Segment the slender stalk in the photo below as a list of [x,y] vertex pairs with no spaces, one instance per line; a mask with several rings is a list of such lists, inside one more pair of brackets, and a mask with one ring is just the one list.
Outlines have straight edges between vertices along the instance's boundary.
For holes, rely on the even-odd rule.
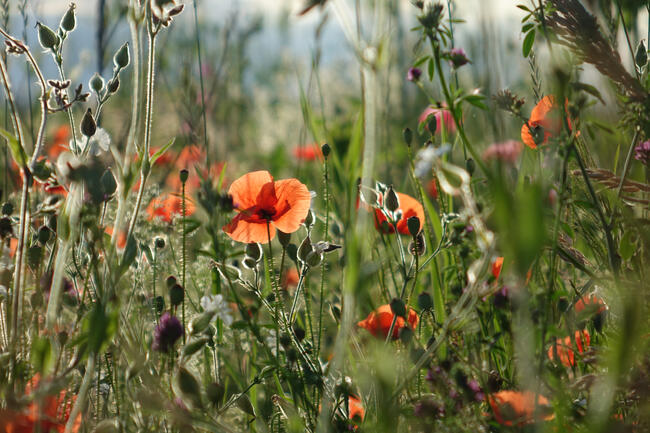
[[[181,276],[183,289],[185,293],[187,292],[186,281],[186,263],[187,259],[186,248],[186,205],[185,186],[185,182],[183,179],[182,184],[182,274]],[[182,315],[183,329],[185,329],[186,320],[185,305],[185,301],[186,295],[184,295],[182,302]],[[186,338],[186,334],[184,331],[183,336],[183,341],[185,344]]]
[[197,8],[198,10],[198,0],[193,0],[193,6],[195,29],[195,39],[196,43],[199,67],[199,72],[201,95],[204,141],[208,168],[210,165],[210,152],[208,146],[207,121],[205,103],[204,78],[203,75],[201,51],[200,35]]
[[88,360],[86,366],[86,370],[76,399],[65,427],[65,433],[69,433],[73,432],[75,421],[80,415],[85,405],[89,389],[92,383],[93,377],[95,373],[95,363],[97,354],[95,352],[91,352],[88,357]]
[[[321,348],[322,326],[324,292],[326,265],[325,259],[321,265],[321,277],[319,299],[318,333],[316,353],[319,357]],[[324,240],[329,241],[329,175],[328,158],[324,157],[324,190],[325,212],[325,217]]]

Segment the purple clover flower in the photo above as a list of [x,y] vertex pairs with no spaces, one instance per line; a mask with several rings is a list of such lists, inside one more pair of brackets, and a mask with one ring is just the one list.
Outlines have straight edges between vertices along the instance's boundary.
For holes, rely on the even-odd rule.
[[407,80],[413,82],[414,82],[418,81],[421,76],[422,72],[419,68],[412,67],[411,69],[410,67],[407,73]]
[[449,53],[449,57],[452,65],[455,69],[466,64],[470,62],[466,55],[465,51],[461,48],[453,48]]
[[649,166],[650,164],[650,140],[641,143],[634,149],[635,151],[634,158],[638,160],[644,164],[644,165]]
[[179,320],[168,312],[162,314],[159,322],[154,331],[154,340],[152,346],[153,350],[161,352],[167,352],[171,349],[178,339],[184,335],[184,330],[182,325]]

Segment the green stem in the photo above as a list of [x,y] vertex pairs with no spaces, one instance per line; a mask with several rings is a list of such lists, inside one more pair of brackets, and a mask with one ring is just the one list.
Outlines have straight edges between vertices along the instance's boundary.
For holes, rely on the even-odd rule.
[[[187,259],[186,248],[186,206],[185,187],[185,183],[183,180],[182,185],[182,284],[185,294],[182,301],[182,313],[183,329],[185,329],[186,320],[185,305],[185,300],[187,291],[186,282],[186,263]],[[183,341],[185,344],[186,338],[186,333],[183,333]]]

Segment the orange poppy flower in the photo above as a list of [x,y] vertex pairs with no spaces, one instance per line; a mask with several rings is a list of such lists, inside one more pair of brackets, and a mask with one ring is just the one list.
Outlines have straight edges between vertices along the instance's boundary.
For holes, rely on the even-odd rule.
[[349,419],[357,421],[362,422],[365,416],[365,409],[363,408],[361,400],[357,397],[352,395],[348,397]]
[[[523,142],[532,149],[536,148],[538,144],[542,145],[547,143],[548,139],[559,134],[562,129],[562,110],[557,104],[554,96],[550,95],[544,97],[533,109],[527,124],[522,125],[521,136]],[[539,143],[536,143],[534,135],[539,135],[538,139]],[[568,119],[569,128],[571,128],[571,123]]]
[[592,295],[584,296],[577,301],[574,308],[576,313],[582,313],[592,315],[599,314],[607,310],[607,306],[603,300],[599,297],[593,294]]
[[[402,214],[401,219],[396,223],[398,233],[407,235],[410,234],[408,229],[407,222],[408,218],[415,216],[420,220],[420,227],[423,227],[425,219],[424,210],[421,204],[414,198],[406,194],[397,192],[399,203],[398,211],[401,210]],[[376,229],[385,233],[394,233],[394,227],[389,224],[387,228],[383,223],[384,221],[388,221],[383,212],[379,209],[374,210],[375,219],[374,217]]]
[[[116,246],[120,249],[124,249],[126,245],[127,241],[126,234],[124,231],[120,231],[117,236],[116,242]],[[105,228],[105,233],[112,237],[114,230],[112,226],[109,226]]]
[[291,267],[285,274],[283,277],[282,282],[281,284],[284,289],[288,289],[290,287],[295,287],[298,285],[299,279],[299,274],[295,267]]
[[[174,217],[178,215],[182,216],[182,198],[177,195],[168,194],[154,199],[150,202],[146,210],[150,221],[157,216],[165,222],[171,223]],[[185,201],[186,207],[186,216],[189,216],[193,214],[195,210],[195,205],[187,196]]]
[[[575,354],[571,337],[568,336],[562,339],[556,339],[556,341],[548,350],[548,357],[552,362],[555,358],[555,353],[559,358],[561,363],[567,367],[575,366]],[[584,353],[589,348],[590,342],[590,336],[587,330],[579,331],[578,329],[575,333],[575,346],[580,354]]]
[[52,143],[48,150],[47,154],[51,160],[55,160],[61,153],[69,150],[68,145],[70,138],[70,129],[67,124],[63,124],[55,130]]
[[[31,433],[35,431],[63,433],[76,397],[67,398],[66,390],[62,390],[58,396],[47,396],[38,402],[34,401],[28,405],[27,410],[21,412],[17,412],[9,409],[0,409],[0,431],[8,433]],[[27,395],[31,394],[38,386],[40,379],[40,375],[36,374],[27,385],[26,390]],[[77,433],[81,425],[81,415],[80,413],[73,425],[72,432]]]
[[180,169],[189,168],[198,163],[202,162],[205,158],[205,153],[203,149],[195,145],[191,145],[183,148],[179,154],[176,160],[176,167]]
[[491,269],[492,275],[494,276],[495,280],[498,279],[502,269],[504,258],[505,257],[498,257],[492,262]]
[[530,391],[516,391],[504,390],[488,396],[488,401],[491,407],[497,422],[503,425],[510,426],[521,426],[542,420],[550,420],[554,418],[548,400],[543,396],[534,393]]
[[275,237],[276,229],[289,233],[296,232],[306,217],[310,208],[311,200],[311,195],[306,186],[296,179],[288,179],[275,181],[268,171],[257,171],[246,174],[233,182],[230,187],[228,194],[232,197],[234,208],[239,212],[223,229],[232,239],[238,242],[249,243],[253,242],[266,243]]
[[297,147],[293,149],[293,154],[296,159],[306,161],[314,161],[317,159],[323,161],[323,155],[321,147],[318,143],[313,143],[311,144]]
[[[386,338],[390,329],[394,316],[394,315],[389,304],[384,304],[371,313],[363,320],[357,323],[358,326],[367,330],[374,336]],[[417,313],[409,307],[407,315],[408,325],[411,329],[415,329],[419,321]],[[404,318],[398,316],[393,329],[392,336],[393,339],[398,338],[400,330],[406,326]]]

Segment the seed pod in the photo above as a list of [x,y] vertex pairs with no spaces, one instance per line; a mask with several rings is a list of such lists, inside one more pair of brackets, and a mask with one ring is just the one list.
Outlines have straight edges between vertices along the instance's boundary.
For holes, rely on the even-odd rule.
[[303,241],[300,246],[297,253],[297,257],[303,262],[307,262],[306,261],[309,255],[313,250],[313,249],[309,235]]
[[128,42],[125,42],[115,54],[113,58],[113,61],[117,70],[120,70],[124,68],[129,65],[130,61],[129,47]]
[[179,173],[179,177],[181,181],[183,184],[187,182],[189,175],[189,171],[186,169],[182,169]]
[[472,176],[475,170],[476,166],[475,162],[472,158],[468,158],[466,161],[466,169],[470,176]]
[[321,146],[321,150],[324,157],[327,158],[331,152],[331,148],[328,143],[326,143]]
[[14,205],[10,202],[4,202],[2,206],[2,214],[7,216],[11,215],[14,211]]
[[635,56],[635,61],[636,65],[640,68],[644,67],[647,63],[648,59],[647,50],[644,44],[643,40],[641,40],[638,45],[637,48]]
[[110,94],[115,93],[119,89],[120,83],[119,79],[118,77],[114,77],[116,78],[110,80],[108,83],[107,89]]
[[314,251],[310,253],[307,256],[306,262],[308,266],[312,268],[316,267],[320,265],[323,259],[323,255]]
[[54,31],[47,26],[39,22],[37,23],[38,29],[38,33],[39,41],[42,47],[46,49],[54,50],[54,48],[58,45],[60,40]]
[[168,276],[166,280],[166,284],[169,290],[170,288],[177,284],[177,278],[171,275],[169,276]]
[[112,170],[106,170],[102,175],[101,182],[105,200],[108,200],[115,192],[117,188],[117,184],[115,179],[111,171]]
[[236,400],[236,404],[241,410],[250,415],[254,417],[256,416],[254,409],[251,402],[249,398],[246,394],[240,394],[239,398]]
[[155,240],[155,247],[159,249],[163,249],[165,246],[165,242],[164,238],[160,237],[157,237]]
[[81,125],[81,133],[87,137],[91,137],[95,134],[97,127],[96,123],[92,115],[90,107],[88,108],[82,120]]
[[103,78],[97,73],[95,73],[92,77],[89,82],[89,87],[94,91],[97,93],[101,92],[103,90],[105,83]]
[[400,207],[399,199],[391,184],[388,189],[384,195],[384,204],[385,208],[391,212],[395,212]]
[[62,18],[60,24],[60,28],[66,32],[70,32],[74,30],[76,23],[75,11],[76,5],[73,3],[71,3],[68,9]]
[[289,245],[291,238],[291,234],[289,233],[282,232],[281,230],[277,230],[278,241],[279,241],[283,248],[285,248]]
[[422,292],[418,297],[417,301],[418,305],[419,308],[423,311],[431,310],[434,306],[433,300],[431,296],[428,292]]
[[41,226],[38,231],[37,238],[38,236],[38,241],[43,245],[47,243],[48,242],[50,238],[52,233],[50,229],[46,226]]

